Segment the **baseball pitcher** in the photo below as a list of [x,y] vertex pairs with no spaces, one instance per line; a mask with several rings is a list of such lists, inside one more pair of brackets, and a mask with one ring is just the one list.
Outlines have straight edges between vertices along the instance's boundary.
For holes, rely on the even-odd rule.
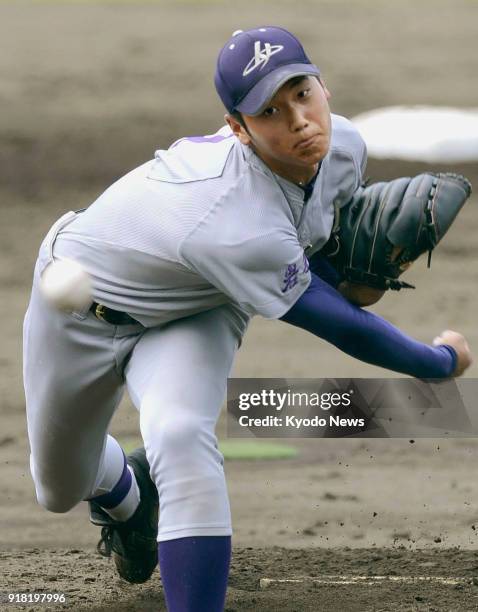
[[[226,125],[213,135],[182,138],[116,182],[85,210],[67,213],[54,224],[41,245],[35,269],[31,298],[24,322],[24,372],[31,470],[39,503],[51,512],[67,512],[82,500],[90,500],[90,521],[102,528],[99,552],[113,555],[119,575],[131,583],[148,581],[158,561],[168,609],[173,612],[219,612],[224,606],[231,550],[231,517],[221,456],[214,429],[225,395],[227,378],[251,316],[259,315],[304,328],[360,360],[412,376],[431,378],[458,376],[471,364],[471,352],[462,334],[446,330],[430,346],[414,340],[382,318],[361,308],[382,294],[418,254],[433,249],[470,193],[465,179],[443,175],[394,193],[394,212],[389,214],[389,196],[362,185],[367,153],[362,138],[346,118],[329,113],[329,93],[318,67],[311,62],[296,37],[280,27],[263,27],[234,34],[219,53],[214,85],[227,111]],[[39,290],[42,274],[52,261],[75,259],[92,280],[93,302],[75,312],[62,312],[51,307]],[[109,423],[126,388],[138,410],[144,447],[126,457],[117,441],[108,433]],[[378,269],[370,266],[370,244],[374,259],[389,266]],[[400,231],[389,231],[401,211]],[[413,214],[404,214],[413,199]]]

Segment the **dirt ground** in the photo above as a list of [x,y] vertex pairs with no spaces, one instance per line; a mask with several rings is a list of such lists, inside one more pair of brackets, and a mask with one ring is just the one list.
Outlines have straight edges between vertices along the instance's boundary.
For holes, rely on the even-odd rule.
[[[322,69],[332,94],[332,111],[349,116],[380,106],[411,103],[473,107],[478,97],[476,39],[478,3],[473,0],[400,1],[357,0],[249,2],[234,2],[60,3],[0,2],[0,29],[3,51],[0,55],[0,203],[1,213],[0,276],[0,371],[0,592],[64,592],[68,602],[56,609],[89,610],[164,610],[159,575],[145,586],[129,586],[116,578],[110,563],[93,552],[99,534],[88,522],[84,503],[66,515],[49,514],[36,504],[29,470],[21,375],[21,328],[36,251],[46,230],[62,212],[87,206],[111,181],[183,135],[213,133],[221,124],[223,112],[211,84],[216,50],[233,30],[274,22],[293,30]],[[478,610],[478,491],[476,484],[477,440],[329,440],[288,440],[300,450],[296,459],[255,462],[227,461],[226,467],[235,531],[233,564],[226,610],[429,611]],[[476,307],[478,300],[477,199],[474,195],[433,257],[431,270],[420,260],[406,276],[418,289],[387,296],[373,309],[421,341],[429,341],[444,328],[457,329],[466,335],[475,353],[478,349]],[[389,373],[353,360],[307,334],[277,322],[254,320],[236,361],[234,377],[383,377]],[[428,165],[370,161],[367,173],[374,180],[418,173]],[[125,441],[138,435],[138,417],[126,397],[113,423],[113,433]],[[478,189],[478,166],[437,166],[466,174]],[[218,435],[225,437],[225,422],[221,419]],[[477,362],[466,375],[477,378]]]

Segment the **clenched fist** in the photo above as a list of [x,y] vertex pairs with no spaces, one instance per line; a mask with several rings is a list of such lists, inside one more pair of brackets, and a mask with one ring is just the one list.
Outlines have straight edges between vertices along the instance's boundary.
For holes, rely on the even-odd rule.
[[451,346],[457,352],[457,364],[452,376],[455,377],[461,376],[464,372],[473,362],[471,351],[465,338],[462,334],[451,330],[445,330],[433,340],[433,345],[438,346],[444,344]]

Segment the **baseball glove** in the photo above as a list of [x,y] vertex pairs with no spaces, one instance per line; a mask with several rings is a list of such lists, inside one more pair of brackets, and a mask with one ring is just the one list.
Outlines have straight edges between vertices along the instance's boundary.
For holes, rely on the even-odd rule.
[[458,213],[471,193],[471,184],[464,176],[450,173],[424,173],[412,178],[406,177],[359,187],[346,205],[336,209],[335,221],[331,236],[322,252],[327,255],[339,274],[347,281],[381,290],[409,288],[414,286],[398,279],[404,270],[423,253],[428,252],[428,267],[430,267],[431,253],[450,227]]

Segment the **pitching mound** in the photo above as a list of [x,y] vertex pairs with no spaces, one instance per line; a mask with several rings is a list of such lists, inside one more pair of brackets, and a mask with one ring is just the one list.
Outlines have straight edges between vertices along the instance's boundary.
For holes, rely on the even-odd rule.
[[[286,549],[274,547],[269,549],[243,548],[234,550],[226,610],[230,612],[242,610],[299,612],[325,610],[329,612],[370,611],[476,611],[478,604],[478,553],[456,549],[420,551],[413,552],[405,549]],[[159,572],[145,585],[130,585],[116,577],[112,563],[87,549],[49,550],[34,549],[0,554],[5,592],[65,594],[65,604],[48,604],[48,609],[111,611],[120,612],[165,610]],[[32,610],[42,609],[41,604],[19,604],[15,609]]]

